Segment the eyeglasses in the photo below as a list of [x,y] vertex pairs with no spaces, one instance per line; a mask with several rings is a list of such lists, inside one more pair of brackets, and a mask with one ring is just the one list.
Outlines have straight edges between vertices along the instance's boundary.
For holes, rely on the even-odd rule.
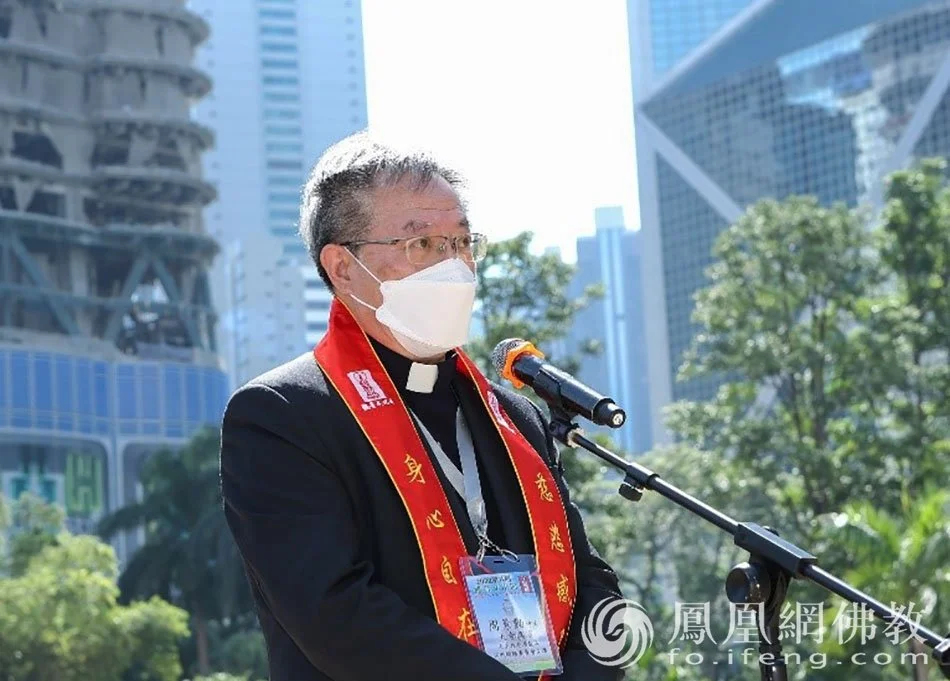
[[371,244],[382,245],[389,245],[404,244],[407,259],[411,264],[419,266],[430,266],[436,264],[445,258],[450,246],[457,257],[466,262],[473,263],[482,260],[487,253],[488,241],[485,235],[477,233],[472,233],[452,237],[441,235],[431,235],[381,240],[373,240],[351,241],[339,243],[345,247],[354,247]]

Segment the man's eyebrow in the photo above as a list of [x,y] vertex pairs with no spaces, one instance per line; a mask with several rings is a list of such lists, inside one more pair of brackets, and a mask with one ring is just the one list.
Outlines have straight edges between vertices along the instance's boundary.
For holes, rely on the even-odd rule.
[[431,226],[432,223],[415,220],[409,220],[403,227],[404,230],[411,231],[417,231]]
[[[403,227],[404,230],[413,232],[433,226],[431,222],[421,221],[413,219],[405,223]],[[470,222],[467,216],[463,216],[458,223],[459,227],[470,228]]]

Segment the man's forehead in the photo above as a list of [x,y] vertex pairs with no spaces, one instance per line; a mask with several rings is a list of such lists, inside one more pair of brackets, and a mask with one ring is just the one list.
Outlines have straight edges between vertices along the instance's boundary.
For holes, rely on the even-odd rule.
[[408,229],[416,232],[430,227],[469,226],[464,208],[458,195],[453,188],[443,181],[434,180],[422,188],[414,187],[406,182],[401,182],[394,186],[383,188],[375,193],[374,208],[376,219],[385,224],[391,229]]
[[468,219],[464,210],[457,201],[454,205],[435,206],[423,203],[410,203],[398,205],[379,206],[383,210],[377,212],[377,217],[382,218],[393,227],[402,228],[413,231],[418,231],[433,227],[458,226],[468,226]]

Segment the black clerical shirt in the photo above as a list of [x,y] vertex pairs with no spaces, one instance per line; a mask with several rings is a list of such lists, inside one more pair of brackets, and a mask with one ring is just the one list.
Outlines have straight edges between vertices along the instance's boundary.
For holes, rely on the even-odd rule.
[[[410,370],[414,362],[373,340],[372,344],[408,409],[423,423],[451,461],[461,470],[456,429],[456,415],[460,407],[473,436],[476,458],[488,523],[488,538],[500,547],[507,548],[503,522],[493,487],[488,482],[500,476],[506,478],[507,487],[517,487],[517,481],[510,463],[506,466],[507,453],[500,437],[486,437],[484,432],[477,434],[470,417],[472,402],[478,398],[473,385],[457,371],[455,353],[450,351],[445,359],[437,364],[438,372],[430,393],[408,388]],[[446,495],[455,495],[464,506],[465,500],[449,484],[445,489]],[[432,463],[436,468],[441,469],[439,462],[433,456]]]

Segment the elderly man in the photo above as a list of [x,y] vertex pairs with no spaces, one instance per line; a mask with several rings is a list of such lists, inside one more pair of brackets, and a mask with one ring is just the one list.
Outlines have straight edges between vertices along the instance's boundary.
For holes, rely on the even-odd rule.
[[510,681],[563,671],[563,680],[618,680],[621,671],[598,664],[585,648],[580,634],[582,621],[600,600],[620,597],[616,576],[590,546],[577,508],[570,502],[557,452],[538,409],[528,399],[488,382],[460,348],[467,340],[476,287],[475,267],[486,251],[485,236],[472,232],[457,190],[460,177],[425,154],[399,152],[361,133],[339,142],[321,157],[305,189],[300,230],[320,274],[334,294],[328,334],[314,350],[270,371],[237,390],[229,402],[222,429],[221,474],[225,513],[245,563],[268,649],[271,681]]

